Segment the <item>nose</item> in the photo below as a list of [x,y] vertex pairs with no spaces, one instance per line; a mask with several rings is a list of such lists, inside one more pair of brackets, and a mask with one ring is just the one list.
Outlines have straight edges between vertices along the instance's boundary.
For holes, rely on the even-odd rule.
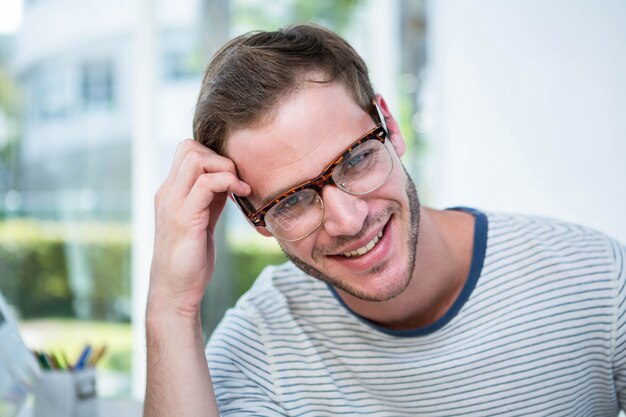
[[326,185],[322,191],[322,196],[324,203],[325,214],[322,226],[327,233],[332,236],[351,236],[361,231],[369,210],[367,202],[359,196],[349,194],[332,185]]

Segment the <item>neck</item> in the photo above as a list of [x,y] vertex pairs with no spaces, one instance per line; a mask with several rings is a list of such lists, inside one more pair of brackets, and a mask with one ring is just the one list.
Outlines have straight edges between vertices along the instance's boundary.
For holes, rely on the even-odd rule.
[[382,302],[363,301],[338,289],[338,293],[344,301],[355,313],[384,327],[399,330],[411,329],[426,326],[440,319],[454,303],[466,282],[472,257],[474,226],[474,217],[467,213],[452,211],[439,211],[423,208],[421,213],[420,232],[416,249],[415,263],[412,278],[404,291],[393,299]]

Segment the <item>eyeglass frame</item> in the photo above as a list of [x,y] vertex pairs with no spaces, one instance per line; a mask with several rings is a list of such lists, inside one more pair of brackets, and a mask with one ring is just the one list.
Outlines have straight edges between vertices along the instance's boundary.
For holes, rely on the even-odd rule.
[[[376,103],[372,98],[372,110],[370,114],[375,122],[375,126],[342,151],[332,162],[328,164],[320,174],[314,178],[310,179],[299,184],[282,193],[255,211],[248,199],[231,193],[232,198],[243,213],[250,224],[254,227],[264,227],[271,231],[268,227],[264,218],[267,212],[275,205],[279,203],[286,198],[300,191],[307,189],[314,189],[321,198],[323,186],[337,184],[332,177],[334,169],[352,152],[354,148],[369,140],[377,140],[384,145],[389,134],[384,117],[379,107]],[[367,194],[366,193],[349,193],[354,195]],[[377,187],[367,192],[374,191]],[[385,182],[384,180],[379,186]],[[317,229],[318,225],[313,231]]]

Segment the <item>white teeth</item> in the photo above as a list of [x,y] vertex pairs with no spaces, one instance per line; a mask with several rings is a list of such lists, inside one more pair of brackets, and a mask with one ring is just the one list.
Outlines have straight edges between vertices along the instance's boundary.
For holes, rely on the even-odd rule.
[[383,235],[383,231],[381,230],[373,239],[364,246],[355,250],[348,252],[343,253],[342,255],[346,257],[361,256],[367,253],[374,248],[374,247],[379,241],[381,239]]

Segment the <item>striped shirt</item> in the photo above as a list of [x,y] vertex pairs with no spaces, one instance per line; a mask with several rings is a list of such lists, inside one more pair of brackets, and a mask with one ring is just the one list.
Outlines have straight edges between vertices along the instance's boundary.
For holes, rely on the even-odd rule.
[[252,287],[225,316],[207,346],[206,352],[221,415],[300,416],[372,415],[377,416],[543,416],[616,416],[626,402],[626,265],[626,248],[603,234],[582,227],[550,219],[487,213],[468,209],[476,218],[472,263],[465,286],[450,310],[438,321],[426,327],[396,332],[378,326],[352,313],[332,288],[300,271],[290,263],[265,269]]

